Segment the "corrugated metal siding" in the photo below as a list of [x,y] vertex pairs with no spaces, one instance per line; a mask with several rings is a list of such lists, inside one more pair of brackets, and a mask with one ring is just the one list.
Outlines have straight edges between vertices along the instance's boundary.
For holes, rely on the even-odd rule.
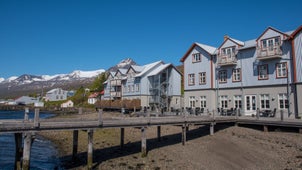
[[301,32],[297,34],[294,40],[295,48],[296,65],[296,70],[297,80],[298,82],[302,82],[302,32]]

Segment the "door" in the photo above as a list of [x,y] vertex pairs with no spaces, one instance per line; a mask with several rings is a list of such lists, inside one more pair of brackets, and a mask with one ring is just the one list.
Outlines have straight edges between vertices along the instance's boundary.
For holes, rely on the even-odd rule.
[[249,115],[256,114],[256,106],[257,108],[256,103],[256,95],[246,95],[245,98],[245,111],[246,115]]

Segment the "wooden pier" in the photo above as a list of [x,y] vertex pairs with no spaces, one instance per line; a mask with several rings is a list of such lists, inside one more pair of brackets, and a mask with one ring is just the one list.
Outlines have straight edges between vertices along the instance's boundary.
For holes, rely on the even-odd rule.
[[[102,110],[99,110],[99,115],[97,120],[66,119],[39,119],[39,109],[35,109],[35,116],[33,120],[28,120],[28,110],[25,111],[25,120],[0,120],[0,133],[15,133],[15,144],[16,148],[15,159],[15,169],[22,169],[27,170],[30,166],[30,152],[32,143],[36,132],[42,131],[65,130],[73,130],[72,159],[76,158],[78,146],[78,130],[85,130],[88,136],[87,157],[87,168],[92,170],[93,162],[93,133],[95,129],[102,128],[120,128],[120,143],[121,149],[124,145],[124,128],[129,127],[141,128],[141,154],[143,157],[147,156],[147,146],[146,127],[151,126],[157,126],[157,137],[159,142],[161,139],[161,126],[172,125],[181,127],[182,137],[181,141],[184,146],[186,142],[186,134],[189,125],[205,125],[209,126],[209,134],[214,136],[214,126],[217,124],[231,123],[235,125],[258,125],[263,126],[264,131],[268,131],[268,126],[291,127],[296,128],[302,133],[302,121],[296,119],[290,120],[286,120],[274,118],[245,117],[233,116],[217,116],[213,115],[193,116],[183,115],[179,116],[157,117],[136,117],[132,118],[124,117],[118,117],[107,119],[103,119]],[[23,139],[24,146],[22,146],[22,141]]]

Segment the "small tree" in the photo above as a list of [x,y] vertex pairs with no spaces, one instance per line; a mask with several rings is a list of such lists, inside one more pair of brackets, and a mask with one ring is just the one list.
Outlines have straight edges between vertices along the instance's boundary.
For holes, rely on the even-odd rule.
[[103,82],[104,83],[106,81],[107,77],[105,72],[102,73],[96,77],[94,81],[90,87],[91,90],[92,88],[92,91],[97,91],[99,92],[103,90],[104,88]]

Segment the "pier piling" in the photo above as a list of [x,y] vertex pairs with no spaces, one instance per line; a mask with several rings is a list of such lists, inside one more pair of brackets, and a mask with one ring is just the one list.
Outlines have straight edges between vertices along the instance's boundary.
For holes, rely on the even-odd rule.
[[161,126],[157,126],[157,137],[158,141],[161,141]]
[[185,145],[186,141],[186,126],[184,123],[182,126],[182,145]]
[[141,151],[142,157],[146,157],[147,155],[147,145],[146,136],[146,132],[145,127],[142,127],[141,130]]
[[22,150],[22,133],[16,133],[14,134],[15,138],[15,168],[13,169],[17,170],[21,170],[21,166]]
[[24,133],[24,143],[23,154],[22,169],[25,170],[29,170],[30,168],[30,156],[31,152],[32,138],[32,133],[30,132],[26,132],[28,133]]
[[72,160],[75,161],[76,159],[78,148],[78,130],[74,130],[73,133],[73,141],[72,156]]
[[92,170],[93,166],[93,130],[90,129],[86,132],[88,132],[88,145],[87,160],[87,168],[88,170]]
[[119,129],[121,130],[120,135],[120,148],[123,149],[124,145],[124,133],[125,129],[123,128]]

